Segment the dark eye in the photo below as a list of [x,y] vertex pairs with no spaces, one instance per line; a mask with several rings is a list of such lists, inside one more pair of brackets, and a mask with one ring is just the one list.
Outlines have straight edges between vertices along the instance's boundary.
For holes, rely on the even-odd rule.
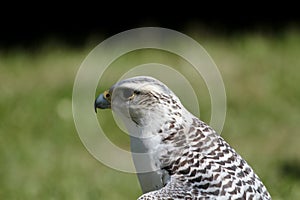
[[138,95],[142,93],[141,92],[137,90],[135,90],[134,93]]

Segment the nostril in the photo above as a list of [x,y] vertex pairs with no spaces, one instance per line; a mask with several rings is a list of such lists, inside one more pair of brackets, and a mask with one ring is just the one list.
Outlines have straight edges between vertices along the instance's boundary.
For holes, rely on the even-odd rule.
[[103,94],[104,98],[108,100],[108,98],[109,100],[111,96],[109,92],[109,91],[105,91]]

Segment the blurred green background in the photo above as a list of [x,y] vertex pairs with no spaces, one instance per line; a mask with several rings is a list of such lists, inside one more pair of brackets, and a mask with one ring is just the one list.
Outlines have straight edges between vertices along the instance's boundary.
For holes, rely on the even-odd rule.
[[[48,41],[33,50],[18,48],[0,51],[0,199],[109,199],[113,200],[126,199],[130,200],[137,199],[141,192],[136,175],[124,173],[109,168],[97,161],[90,155],[81,142],[75,128],[72,115],[72,88],[75,77],[81,63],[91,50],[103,40],[93,38],[85,46],[76,48],[63,45],[57,41]],[[296,29],[288,29],[276,34],[254,32],[246,34],[234,34],[230,36],[223,36],[212,34],[204,34],[195,30],[184,32],[200,42],[211,56],[219,68],[223,78],[227,94],[227,115],[222,135],[250,164],[263,181],[274,199],[300,199],[300,105],[300,31]],[[109,110],[98,112],[98,117],[107,116],[103,121],[99,120],[104,129],[110,130],[109,138],[123,148],[128,148],[129,142],[127,135],[120,132],[114,123]],[[99,92],[113,84],[113,80],[120,75],[117,67],[107,71]],[[210,115],[209,96],[202,96],[200,102],[202,120],[208,121]],[[131,65],[142,53],[138,53],[133,56],[119,60],[116,66]]]

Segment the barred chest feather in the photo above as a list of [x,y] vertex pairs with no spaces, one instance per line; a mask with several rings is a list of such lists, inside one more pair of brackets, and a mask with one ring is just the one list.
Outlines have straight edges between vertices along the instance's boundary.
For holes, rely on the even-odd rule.
[[[182,118],[180,113],[184,112],[188,112],[183,108],[181,112],[171,113],[169,119],[161,127],[153,138],[147,145],[150,151],[155,152],[151,159],[154,165],[166,171],[172,179],[176,179],[177,183],[180,182],[191,197],[199,196],[206,197],[223,196],[225,200],[231,198],[256,199],[269,199],[270,197],[266,189],[258,177],[244,159],[217,134],[213,129],[203,122],[189,113],[184,113]],[[167,185],[171,180],[163,184]],[[186,192],[182,197],[186,197]]]

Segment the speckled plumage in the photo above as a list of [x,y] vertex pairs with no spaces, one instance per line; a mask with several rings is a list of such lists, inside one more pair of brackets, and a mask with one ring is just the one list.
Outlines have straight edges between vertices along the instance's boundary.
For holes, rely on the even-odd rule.
[[[110,90],[110,99],[112,110],[119,114],[127,126],[128,130],[136,135],[132,136],[131,143],[137,140],[141,143],[143,152],[150,152],[148,162],[152,165],[159,169],[156,174],[146,174],[141,173],[140,183],[145,193],[137,200],[191,199],[189,200],[212,199],[271,199],[267,190],[259,178],[245,160],[216,133],[213,129],[186,110],[176,95],[163,84],[157,80],[150,77],[135,77],[133,78],[124,80],[114,85]],[[158,176],[157,183],[153,183],[154,187],[145,182],[152,176]],[[136,144],[130,144],[133,146],[132,151],[135,151]],[[97,105],[97,99],[94,106],[102,108]],[[138,160],[133,159],[137,165]]]

